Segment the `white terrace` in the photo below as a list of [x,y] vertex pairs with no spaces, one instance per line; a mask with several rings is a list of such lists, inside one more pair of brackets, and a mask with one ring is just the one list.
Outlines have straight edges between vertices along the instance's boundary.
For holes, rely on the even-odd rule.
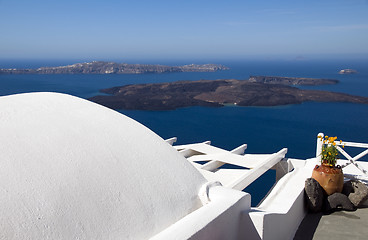
[[[286,158],[287,148],[271,154],[244,154],[246,144],[230,151],[211,146],[209,142],[176,146],[171,145],[175,139],[165,141],[143,125],[121,114],[91,102],[64,94],[48,93],[31,93],[0,97],[0,239],[195,239],[291,239],[306,214],[304,203],[304,182],[318,161],[318,157],[305,160]],[[255,208],[251,208],[251,196],[242,190],[269,169],[276,169],[277,182],[262,203]],[[366,178],[364,169],[368,169],[367,162],[357,162],[368,150],[353,158],[342,152],[348,160],[339,160],[339,164],[348,165],[343,169],[347,177]],[[347,145],[368,148],[368,144],[342,143]]]
[[[219,181],[223,186],[238,190],[242,190],[244,189],[255,180],[282,160],[284,159],[288,149],[285,148],[276,153],[270,154],[243,154],[247,146],[246,143],[231,151],[227,151],[217,147],[211,146],[211,141],[200,143],[175,146],[173,147],[199,170],[202,175],[209,181]],[[169,139],[168,142],[172,143],[177,139]],[[228,168],[220,168],[226,164]],[[238,167],[236,168],[231,168],[231,165]],[[204,164],[200,164],[197,162],[205,162]]]

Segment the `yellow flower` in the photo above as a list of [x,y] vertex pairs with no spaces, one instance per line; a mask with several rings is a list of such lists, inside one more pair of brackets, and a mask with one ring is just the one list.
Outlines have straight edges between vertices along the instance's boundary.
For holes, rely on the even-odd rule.
[[329,137],[328,140],[329,143],[333,143],[337,138],[338,137]]

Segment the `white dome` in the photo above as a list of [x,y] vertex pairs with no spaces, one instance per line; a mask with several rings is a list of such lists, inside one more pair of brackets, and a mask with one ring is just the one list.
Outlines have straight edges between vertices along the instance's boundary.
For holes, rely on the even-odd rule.
[[141,239],[149,238],[201,206],[197,193],[205,180],[195,168],[156,134],[137,122],[117,112],[82,99],[63,94],[49,93],[31,93],[0,97],[0,239],[123,239],[128,238]]

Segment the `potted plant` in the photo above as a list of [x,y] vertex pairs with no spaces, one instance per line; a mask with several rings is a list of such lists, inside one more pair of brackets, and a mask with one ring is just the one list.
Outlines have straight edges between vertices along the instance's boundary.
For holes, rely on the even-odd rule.
[[342,171],[341,166],[337,165],[336,164],[339,153],[338,149],[336,147],[336,141],[337,137],[331,137],[325,136],[323,139],[323,135],[319,135],[318,137],[321,144],[317,145],[321,147],[320,152],[321,164],[315,166],[312,173],[312,177],[318,182],[328,195],[330,195],[336,192],[341,192],[343,188],[344,180],[343,172]]

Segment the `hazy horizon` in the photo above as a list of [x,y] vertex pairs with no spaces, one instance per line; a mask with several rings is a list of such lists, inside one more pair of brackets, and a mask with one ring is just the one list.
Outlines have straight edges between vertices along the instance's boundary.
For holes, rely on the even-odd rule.
[[0,0],[0,26],[2,30],[0,41],[0,59],[66,59],[109,60],[126,59],[130,61],[169,60],[233,59],[296,60],[344,58],[353,59],[368,59],[368,0],[313,0],[305,2],[288,0],[284,1],[244,1],[236,0],[226,1],[210,0],[196,1],[190,0],[183,2],[163,0],[151,1],[146,0],[128,1],[107,0],[103,1],[73,1],[69,0],[57,1],[37,0],[33,1],[19,0]]

